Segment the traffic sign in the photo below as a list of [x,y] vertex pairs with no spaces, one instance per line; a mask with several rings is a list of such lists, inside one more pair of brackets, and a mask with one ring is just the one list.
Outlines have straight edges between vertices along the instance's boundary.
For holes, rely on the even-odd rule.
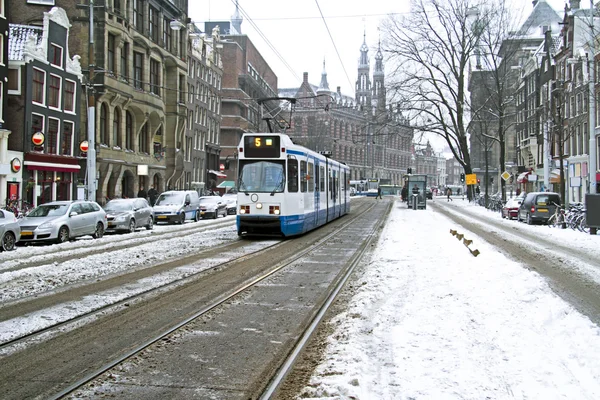
[[509,172],[505,171],[501,174],[501,178],[505,181],[506,181],[510,178],[511,174]]
[[466,177],[466,184],[469,185],[476,185],[477,183],[477,178],[476,174],[467,174]]

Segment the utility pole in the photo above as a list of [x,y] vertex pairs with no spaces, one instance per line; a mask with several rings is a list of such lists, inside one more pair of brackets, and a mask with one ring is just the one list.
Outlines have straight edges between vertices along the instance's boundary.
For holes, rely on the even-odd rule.
[[89,56],[88,60],[89,68],[89,79],[87,93],[88,94],[87,125],[87,133],[88,147],[86,164],[87,168],[87,200],[96,201],[96,162],[95,139],[95,97],[94,74],[95,63],[94,52],[94,20],[93,16],[94,0],[89,0]]
[[597,192],[596,183],[596,172],[597,168],[596,157],[596,128],[595,101],[595,46],[595,8],[592,0],[590,0],[590,13],[591,23],[589,28],[590,30],[590,40],[589,44],[590,48],[590,54],[588,57],[589,105],[588,109],[589,115],[589,164],[588,169],[589,193],[595,194]]

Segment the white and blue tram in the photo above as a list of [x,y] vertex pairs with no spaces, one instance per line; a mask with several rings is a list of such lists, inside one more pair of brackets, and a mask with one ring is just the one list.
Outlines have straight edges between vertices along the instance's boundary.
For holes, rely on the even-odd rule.
[[350,169],[346,164],[335,161],[324,155],[293,143],[288,135],[276,133],[253,133],[243,135],[238,148],[238,198],[237,231],[239,236],[262,235],[281,235],[286,237],[302,234],[327,223],[348,213],[350,209],[350,194],[349,185]]

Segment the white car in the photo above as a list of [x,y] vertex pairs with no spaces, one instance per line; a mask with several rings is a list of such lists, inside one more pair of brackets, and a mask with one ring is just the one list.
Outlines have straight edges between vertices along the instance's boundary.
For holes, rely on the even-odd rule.
[[13,213],[4,209],[0,209],[0,250],[7,251],[14,250],[16,243],[20,240],[20,236],[21,232],[17,219]]
[[227,215],[236,215],[237,213],[237,194],[229,194],[227,193],[222,195],[222,200],[226,201],[227,207]]

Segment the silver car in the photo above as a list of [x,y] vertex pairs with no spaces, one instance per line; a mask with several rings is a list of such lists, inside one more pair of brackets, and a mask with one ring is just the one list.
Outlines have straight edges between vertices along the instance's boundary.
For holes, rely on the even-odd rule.
[[21,232],[17,219],[13,213],[4,209],[0,209],[0,250],[7,251],[14,250],[16,243],[20,240],[20,236]]
[[79,201],[57,201],[43,204],[35,208],[18,222],[21,229],[21,242],[54,241],[62,243],[80,236],[91,235],[95,238],[102,237],[107,227],[107,217],[105,211],[94,201]]
[[106,232],[133,232],[138,228],[145,227],[148,231],[153,229],[154,212],[152,208],[146,199],[142,198],[133,198],[129,199],[115,199],[111,200],[103,207],[107,215],[108,226]]
[[237,194],[231,194],[227,193],[222,195],[221,199],[227,203],[227,215],[236,215],[237,213]]

